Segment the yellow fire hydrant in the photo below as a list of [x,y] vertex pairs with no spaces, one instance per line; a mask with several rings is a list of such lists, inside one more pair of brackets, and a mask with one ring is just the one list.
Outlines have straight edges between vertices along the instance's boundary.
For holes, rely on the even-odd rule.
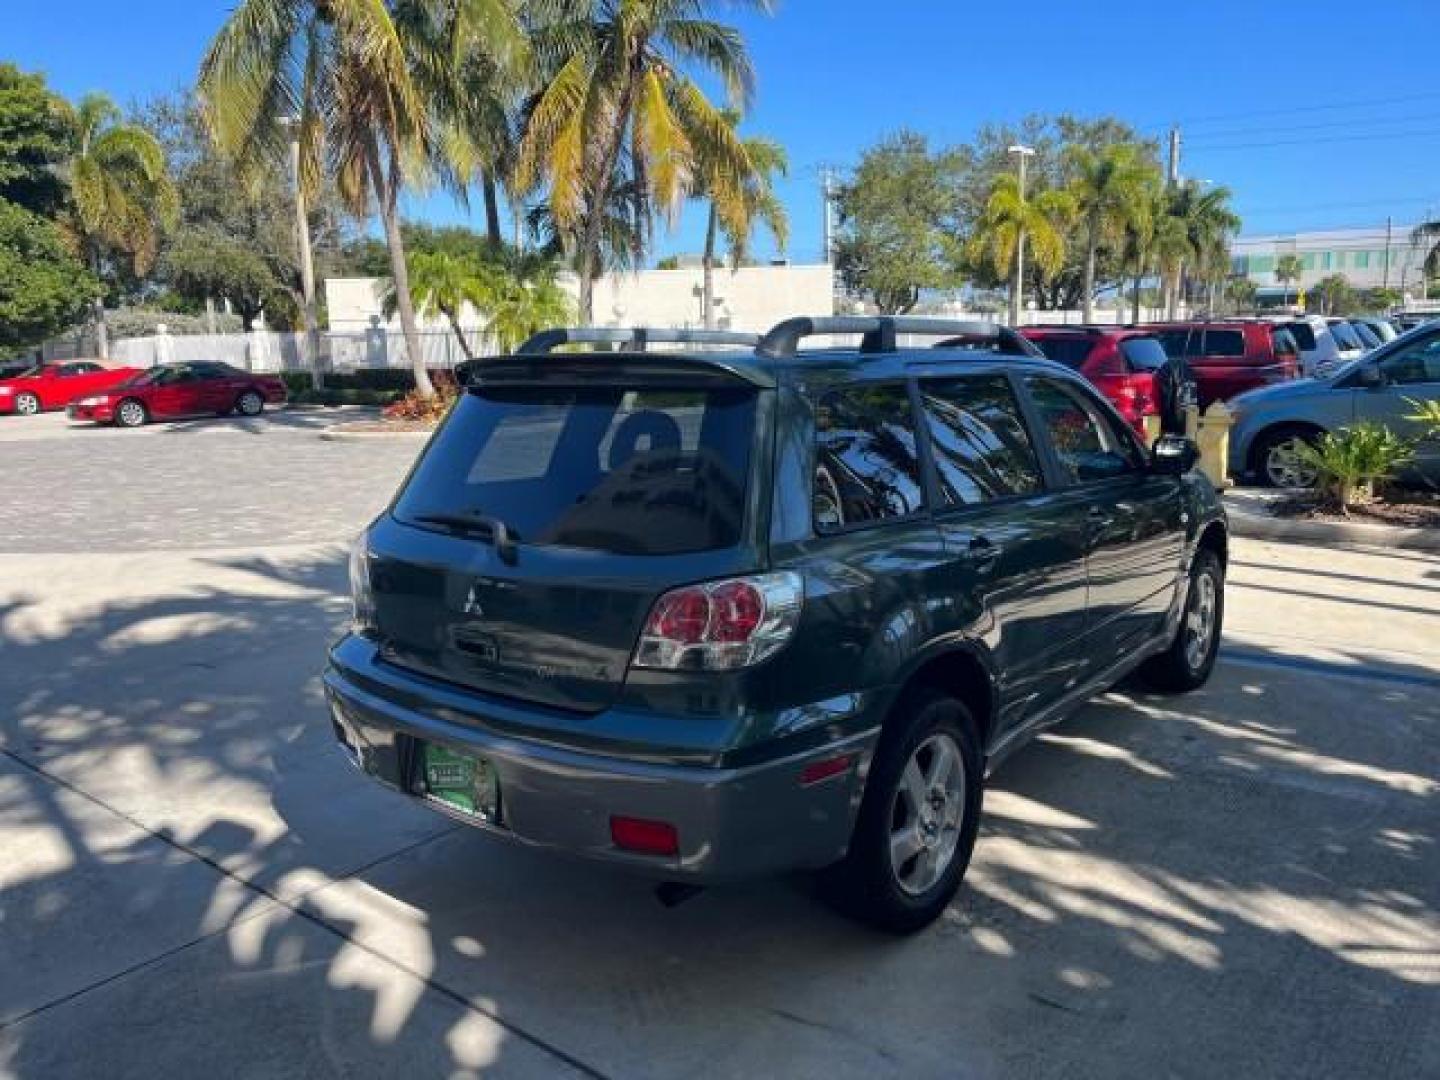
[[[1223,401],[1215,401],[1199,419],[1194,437],[1200,451],[1200,467],[1218,490],[1222,490],[1232,485],[1228,475],[1228,453],[1229,431],[1234,421],[1233,415]],[[1187,430],[1191,424],[1187,414]]]

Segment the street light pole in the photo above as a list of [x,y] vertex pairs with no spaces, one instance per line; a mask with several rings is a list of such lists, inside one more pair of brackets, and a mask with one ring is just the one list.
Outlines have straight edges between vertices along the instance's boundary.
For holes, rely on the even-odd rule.
[[[1013,271],[1013,279],[1010,292],[1010,322],[1012,327],[1019,327],[1023,305],[1023,297],[1025,232],[1022,224],[1017,229],[1016,248]],[[1027,159],[1035,154],[1034,148],[1016,144],[1007,148],[1007,153],[1018,157],[1018,189],[1020,204],[1024,206],[1026,194]]]
[[317,390],[323,389],[323,373],[321,367],[313,258],[305,197],[301,180],[300,117],[288,116],[281,121],[289,133],[290,162],[293,181],[297,236],[300,260],[306,351],[311,373],[313,387]]

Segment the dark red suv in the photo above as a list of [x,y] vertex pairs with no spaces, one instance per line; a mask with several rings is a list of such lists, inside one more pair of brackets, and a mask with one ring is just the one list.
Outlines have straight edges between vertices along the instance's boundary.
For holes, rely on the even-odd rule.
[[1145,417],[1159,416],[1164,431],[1183,432],[1183,407],[1194,399],[1195,388],[1182,356],[1168,356],[1160,341],[1146,328],[1116,327],[1035,326],[1020,329],[1022,335],[1036,344],[1048,358],[1078,371],[1108,397],[1127,421],[1143,436]]
[[1261,320],[1230,320],[1202,323],[1150,323],[1145,328],[1159,338],[1169,356],[1183,360],[1194,374],[1201,409],[1206,408],[1214,401],[1230,399],[1245,391],[1295,378],[1300,372],[1300,350],[1292,333],[1283,326]]

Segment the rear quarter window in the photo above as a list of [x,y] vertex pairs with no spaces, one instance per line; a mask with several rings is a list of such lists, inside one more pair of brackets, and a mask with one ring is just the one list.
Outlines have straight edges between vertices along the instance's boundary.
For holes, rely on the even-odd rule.
[[1040,349],[1048,359],[1065,365],[1073,369],[1079,369],[1089,357],[1095,346],[1095,340],[1089,337],[1075,337],[1047,336],[1032,340]]
[[756,394],[750,389],[654,390],[609,387],[562,389],[525,387],[472,389],[462,396],[395,504],[396,519],[426,528],[425,517],[482,515],[501,520],[521,544],[580,548],[624,555],[670,555],[736,546],[741,537],[754,433]]
[[1160,341],[1154,338],[1135,337],[1123,340],[1120,344],[1120,350],[1126,361],[1128,367],[1133,371],[1157,371],[1164,367],[1169,360],[1169,356]]
[[1207,358],[1239,358],[1245,355],[1245,344],[1243,331],[1236,329],[1207,329],[1204,335],[1203,356]]

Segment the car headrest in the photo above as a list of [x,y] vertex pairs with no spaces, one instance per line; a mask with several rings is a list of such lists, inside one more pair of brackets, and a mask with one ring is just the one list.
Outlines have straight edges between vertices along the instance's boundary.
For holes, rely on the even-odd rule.
[[671,416],[653,409],[634,413],[625,419],[615,432],[610,445],[608,468],[613,471],[623,466],[632,458],[642,453],[653,453],[657,451],[678,451],[681,446],[681,432],[678,424]]

